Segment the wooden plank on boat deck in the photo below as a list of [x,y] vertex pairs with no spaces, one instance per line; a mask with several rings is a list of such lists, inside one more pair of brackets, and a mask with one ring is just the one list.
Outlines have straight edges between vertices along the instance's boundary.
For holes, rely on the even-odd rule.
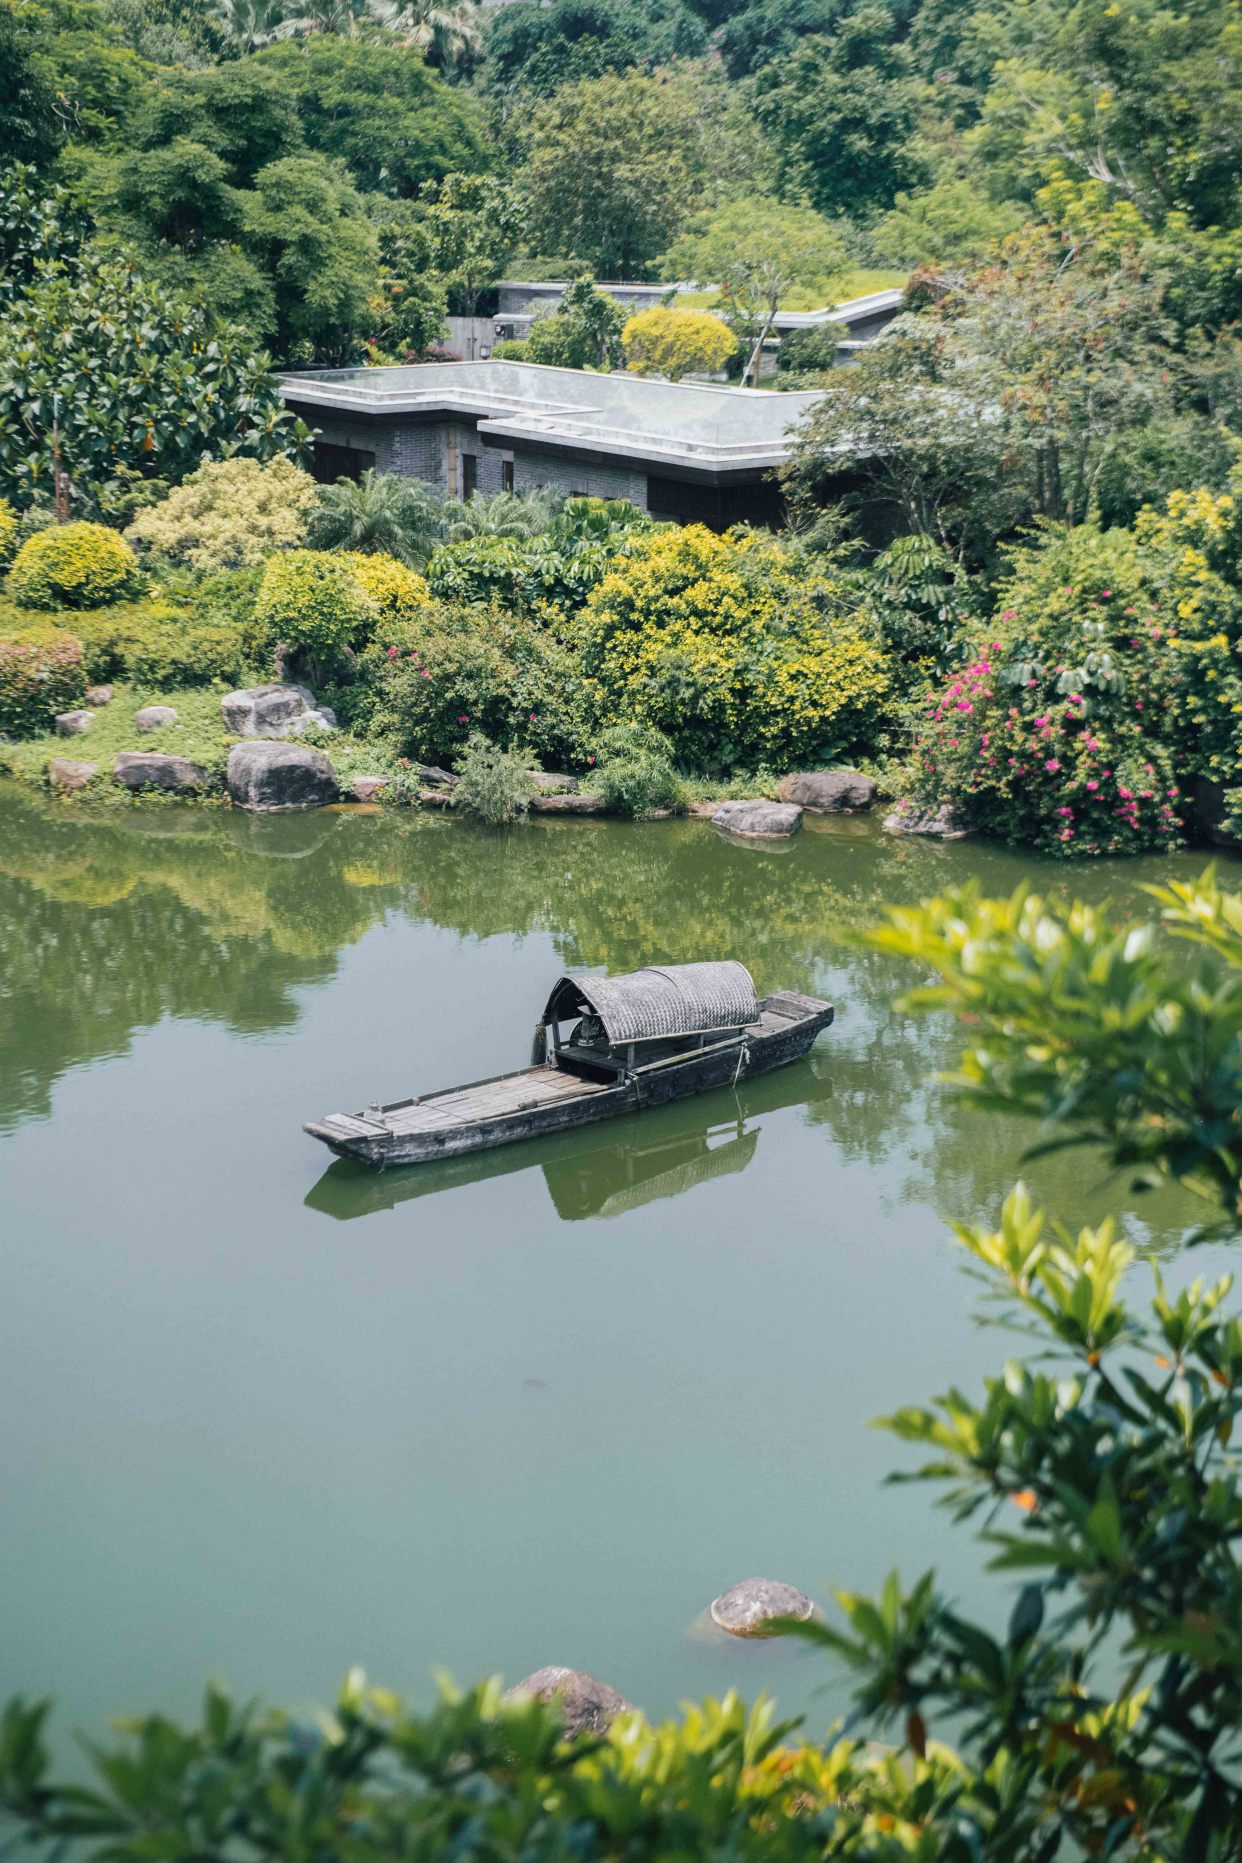
[[384,1129],[380,1124],[363,1120],[344,1114],[333,1114],[326,1117],[318,1123],[337,1132],[344,1137],[374,1137],[382,1133]]
[[600,1083],[585,1082],[569,1076],[549,1072],[545,1075],[518,1076],[441,1093],[415,1105],[395,1110],[387,1116],[388,1129],[398,1134],[471,1123],[570,1097],[579,1097],[603,1090]]

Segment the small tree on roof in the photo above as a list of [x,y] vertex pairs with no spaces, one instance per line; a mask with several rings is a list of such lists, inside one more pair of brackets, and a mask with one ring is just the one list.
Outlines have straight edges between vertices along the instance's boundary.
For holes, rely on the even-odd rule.
[[771,199],[755,198],[730,202],[702,216],[663,257],[665,275],[716,283],[725,319],[749,353],[742,380],[757,383],[760,358],[782,300],[795,285],[822,288],[826,301],[848,266],[843,241],[823,217],[809,208],[787,206]]

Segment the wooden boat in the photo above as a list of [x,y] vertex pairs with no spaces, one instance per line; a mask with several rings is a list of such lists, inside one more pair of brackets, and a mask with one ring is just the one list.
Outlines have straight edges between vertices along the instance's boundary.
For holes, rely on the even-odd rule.
[[808,1113],[830,1100],[835,1080],[826,1054],[815,1048],[787,1066],[665,1106],[653,1120],[631,1122],[619,1130],[592,1124],[551,1135],[536,1146],[518,1145],[431,1162],[417,1170],[377,1171],[346,1157],[333,1159],[304,1197],[305,1208],[343,1223],[396,1210],[408,1203],[532,1171],[541,1178],[557,1216],[565,1221],[605,1218],[694,1189],[700,1182],[747,1168],[768,1115],[797,1106]]
[[554,987],[537,1029],[530,1067],[452,1089],[312,1121],[304,1129],[339,1155],[382,1167],[449,1158],[600,1121],[763,1074],[802,1055],[834,1017],[831,1004],[795,992],[779,991],[758,999],[750,973],[739,963],[729,961],[647,968],[617,977],[565,976]]

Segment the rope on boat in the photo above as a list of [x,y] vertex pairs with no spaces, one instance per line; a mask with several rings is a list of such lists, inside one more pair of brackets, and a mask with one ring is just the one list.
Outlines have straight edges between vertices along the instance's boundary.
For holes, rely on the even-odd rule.
[[737,1096],[737,1085],[744,1064],[748,1063],[749,1057],[749,1048],[748,1043],[744,1037],[739,1046],[739,1054],[731,1087],[734,1094],[738,1115],[739,1124],[744,1125],[744,1114]]

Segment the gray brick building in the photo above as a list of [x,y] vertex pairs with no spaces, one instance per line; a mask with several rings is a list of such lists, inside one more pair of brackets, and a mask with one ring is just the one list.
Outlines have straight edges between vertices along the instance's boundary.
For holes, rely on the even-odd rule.
[[659,381],[499,360],[289,373],[281,378],[286,403],[316,429],[314,470],[324,480],[357,475],[369,467],[417,478],[455,496],[555,484],[569,493],[626,498],[657,516],[723,526],[743,519],[771,522],[781,509],[772,473],[790,453],[790,430],[818,397],[812,393],[775,394],[757,390]]

